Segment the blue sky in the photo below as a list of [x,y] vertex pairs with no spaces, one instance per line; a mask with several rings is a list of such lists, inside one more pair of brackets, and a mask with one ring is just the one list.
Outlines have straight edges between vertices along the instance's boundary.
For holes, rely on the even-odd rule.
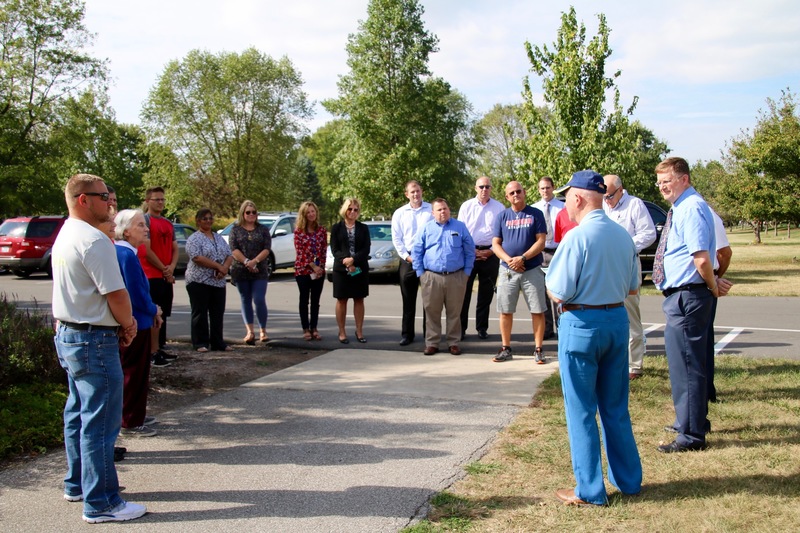
[[[550,45],[556,38],[561,13],[573,5],[591,36],[597,29],[596,13],[605,13],[611,32],[609,70],[622,69],[618,82],[625,107],[638,95],[639,103],[634,116],[670,145],[673,153],[692,161],[719,159],[729,140],[753,125],[768,96],[776,100],[787,87],[800,93],[800,3],[795,0],[616,0],[584,0],[569,2],[554,0],[424,0],[426,29],[438,36],[440,51],[431,57],[431,70],[467,96],[479,114],[495,105],[521,102],[522,79],[530,73],[523,43]],[[367,0],[143,0],[129,1],[86,0],[86,26],[97,35],[92,53],[108,60],[112,77],[111,102],[119,121],[138,124],[141,105],[168,61],[183,58],[191,49],[242,51],[250,45],[275,58],[286,55],[302,73],[307,94],[315,102],[337,96],[337,78],[347,72],[345,47],[348,35],[358,30],[358,21],[366,18]],[[317,104],[315,117],[307,126],[312,131],[331,118]],[[540,90],[540,81],[534,77],[532,87]]]

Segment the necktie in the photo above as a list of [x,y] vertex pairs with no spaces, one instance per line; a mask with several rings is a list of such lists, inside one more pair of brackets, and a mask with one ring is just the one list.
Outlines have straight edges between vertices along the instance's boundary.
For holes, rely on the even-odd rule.
[[663,282],[665,278],[664,271],[664,254],[665,254],[668,237],[671,225],[672,211],[671,208],[668,212],[654,260],[652,278],[653,284],[659,284]]
[[549,203],[545,203],[544,216],[545,214],[546,227],[547,231],[546,236],[546,242],[552,242],[553,238],[553,230],[552,223],[549,211]]

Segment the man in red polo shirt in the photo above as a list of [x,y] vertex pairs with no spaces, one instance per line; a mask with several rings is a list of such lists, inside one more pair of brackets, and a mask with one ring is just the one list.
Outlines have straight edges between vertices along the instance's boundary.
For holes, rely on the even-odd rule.
[[173,298],[174,273],[178,258],[178,248],[174,228],[171,222],[162,216],[165,206],[165,195],[163,187],[154,187],[146,189],[145,204],[145,217],[151,238],[138,248],[138,256],[150,284],[150,292],[153,302],[162,308],[163,325],[159,328],[152,327],[151,340],[154,351],[152,355],[152,364],[157,367],[168,366],[177,357],[165,352],[167,318],[171,313]]

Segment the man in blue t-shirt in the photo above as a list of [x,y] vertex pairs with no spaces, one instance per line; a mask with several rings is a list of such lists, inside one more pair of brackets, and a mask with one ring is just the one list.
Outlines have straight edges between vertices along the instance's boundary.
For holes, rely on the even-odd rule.
[[526,204],[526,193],[520,182],[512,181],[506,186],[505,195],[511,206],[503,211],[494,221],[492,248],[501,261],[497,289],[497,308],[500,315],[500,325],[502,345],[497,355],[493,358],[493,362],[503,362],[513,359],[510,345],[513,317],[521,291],[531,313],[535,343],[534,359],[539,364],[545,363],[542,347],[544,337],[545,323],[544,313],[546,304],[544,274],[541,269],[543,258],[542,254],[545,244],[547,231],[544,216],[541,211]]

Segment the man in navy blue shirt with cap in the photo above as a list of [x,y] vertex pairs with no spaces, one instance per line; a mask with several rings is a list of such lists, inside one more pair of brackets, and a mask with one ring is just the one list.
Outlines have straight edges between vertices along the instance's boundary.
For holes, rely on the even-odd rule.
[[558,498],[570,505],[607,504],[607,496],[602,473],[600,441],[596,419],[599,410],[608,465],[608,480],[624,494],[637,494],[641,491],[642,469],[628,410],[629,387],[628,368],[628,317],[623,303],[626,296],[637,291],[639,284],[638,260],[635,246],[627,231],[607,216],[601,207],[606,188],[601,175],[589,169],[574,173],[564,190],[569,218],[578,224],[561,242],[550,264],[545,281],[551,299],[560,305],[558,354],[573,469],[576,480],[575,489],[561,489],[556,492]]

